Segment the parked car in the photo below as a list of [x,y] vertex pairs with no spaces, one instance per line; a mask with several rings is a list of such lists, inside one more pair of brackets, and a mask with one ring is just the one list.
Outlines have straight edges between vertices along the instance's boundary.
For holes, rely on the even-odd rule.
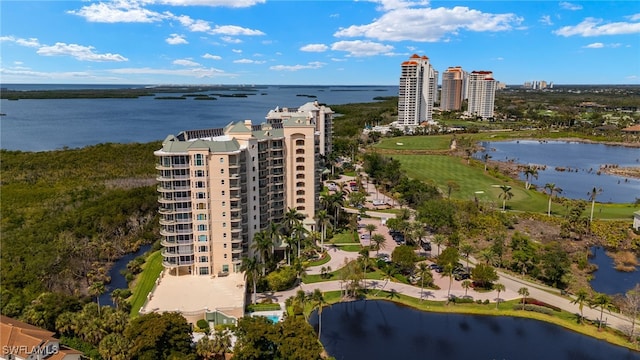
[[456,281],[467,280],[465,279],[470,279],[470,274],[465,272],[461,273],[456,273],[454,274],[454,278]]

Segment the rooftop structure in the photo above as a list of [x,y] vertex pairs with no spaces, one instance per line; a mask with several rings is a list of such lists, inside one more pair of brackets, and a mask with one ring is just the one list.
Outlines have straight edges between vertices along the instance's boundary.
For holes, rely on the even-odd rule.
[[79,351],[60,345],[59,340],[53,337],[55,333],[11,318],[0,314],[0,347],[2,350],[0,354],[0,359],[13,360],[80,360],[83,354]]

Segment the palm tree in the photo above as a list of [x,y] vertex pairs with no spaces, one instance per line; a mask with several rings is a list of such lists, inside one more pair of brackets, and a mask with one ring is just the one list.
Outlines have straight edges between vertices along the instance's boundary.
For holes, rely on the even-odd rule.
[[595,307],[600,307],[600,317],[598,326],[598,330],[601,330],[603,319],[603,313],[605,308],[610,309],[612,306],[612,299],[607,294],[601,293],[596,293],[591,300],[590,307],[594,308]]
[[297,240],[297,255],[298,259],[300,257],[301,249],[301,243],[304,238],[309,234],[309,230],[306,228],[302,222],[298,222],[294,227],[293,230],[293,234],[292,234]]
[[366,224],[365,226],[365,230],[369,233],[369,237],[371,240],[372,234],[373,232],[377,230],[377,229],[376,225],[372,224]]
[[526,303],[526,297],[530,295],[529,291],[527,287],[522,287],[518,290],[518,294],[522,296],[523,296],[522,303],[523,307],[523,311]]
[[469,258],[471,254],[474,250],[474,248],[471,244],[464,242],[460,247],[460,253],[466,260],[467,273],[468,272],[470,268],[469,267]]
[[551,204],[553,195],[562,193],[563,189],[562,189],[558,187],[553,183],[548,183],[544,185],[545,192],[549,194],[548,207],[548,216],[550,216],[551,210]]
[[580,313],[580,317],[579,321],[582,322],[584,318],[583,313],[583,308],[584,304],[588,301],[588,293],[583,287],[576,292],[576,297],[572,300],[571,304],[578,304]]
[[201,359],[206,360],[212,360],[216,358],[216,354],[215,349],[216,345],[216,341],[205,336],[200,339],[196,344],[196,353]]
[[325,298],[324,300],[323,294],[320,290],[316,288],[313,292],[311,296],[311,300],[314,308],[317,307],[318,309],[318,318],[319,322],[318,333],[318,338],[319,340],[321,336],[322,318],[322,311],[323,307],[326,303]]
[[375,245],[374,246],[376,251],[376,255],[377,255],[380,249],[385,247],[385,244],[386,240],[384,236],[380,234],[374,234],[371,238],[371,243]]
[[252,283],[253,293],[253,303],[256,304],[257,283],[259,276],[260,271],[262,267],[258,260],[255,256],[253,257],[244,257],[241,264],[240,271],[244,272],[244,276],[246,281]]
[[272,255],[274,254],[275,248],[276,246],[280,244],[281,240],[283,237],[282,231],[282,227],[280,223],[272,222],[269,225],[267,232],[271,242],[272,242],[271,251]]
[[497,310],[500,302],[500,293],[506,290],[505,285],[504,285],[500,283],[497,283],[493,285],[494,290],[496,290],[498,294],[497,297],[496,304],[496,308]]
[[100,306],[99,297],[107,291],[106,287],[104,283],[100,281],[99,281],[92,283],[90,287],[89,288],[89,292],[91,295],[96,297],[96,301],[98,306],[98,314],[100,317]]
[[461,285],[465,290],[465,298],[467,295],[468,289],[471,287],[472,283],[472,281],[471,281],[467,279],[467,280],[462,281]]
[[315,218],[318,223],[321,230],[321,247],[323,247],[325,238],[326,238],[326,231],[327,227],[330,223],[330,216],[327,211],[327,210],[322,209],[324,210],[319,210],[316,214]]
[[432,242],[437,245],[438,253],[436,256],[438,256],[440,255],[440,251],[441,245],[443,245],[446,243],[447,239],[443,234],[436,234],[433,239]]
[[590,223],[592,223],[593,219],[594,209],[596,198],[598,194],[602,193],[603,190],[601,188],[597,189],[595,186],[588,194],[589,198],[590,199],[592,203],[591,210],[590,219]]
[[433,281],[432,276],[431,270],[427,265],[427,264],[423,262],[418,265],[418,275],[420,276],[421,280],[421,290],[420,299],[422,302],[424,290],[424,286],[425,278],[429,279],[428,283],[430,283]]
[[383,286],[378,290],[374,296],[377,296],[380,291],[385,288],[389,281],[396,275],[397,271],[395,267],[393,266],[387,265],[389,266],[386,266],[381,269],[382,273],[382,277],[385,282]]
[[482,157],[482,158],[484,162],[484,170],[486,173],[487,169],[487,164],[489,159],[493,157],[487,153],[485,153]]
[[284,226],[288,234],[292,234],[297,224],[301,224],[305,217],[305,214],[299,213],[297,209],[293,208],[288,208],[288,211],[284,215]]
[[260,231],[255,234],[253,240],[252,247],[258,254],[262,263],[262,267],[261,268],[263,277],[266,275],[267,264],[272,253],[273,243],[268,235],[265,231]]
[[369,255],[369,249],[370,248],[366,247],[359,251],[359,253],[361,257],[360,258],[363,264],[363,285],[365,292],[366,290],[366,274],[369,263],[370,256]]
[[216,341],[216,345],[214,348],[215,358],[224,360],[226,357],[226,353],[230,352],[232,348],[231,332],[227,329],[222,329],[224,330],[214,332],[214,338]]
[[512,187],[507,185],[501,185],[500,188],[502,190],[502,194],[501,192],[498,197],[503,199],[503,205],[502,210],[505,211],[506,209],[506,201],[511,199],[513,197],[513,193],[511,191]]
[[538,179],[538,171],[536,167],[534,166],[526,166],[528,167],[524,168],[523,173],[524,173],[526,178],[525,187],[527,190],[530,189],[531,184],[530,182],[530,178],[533,178]]

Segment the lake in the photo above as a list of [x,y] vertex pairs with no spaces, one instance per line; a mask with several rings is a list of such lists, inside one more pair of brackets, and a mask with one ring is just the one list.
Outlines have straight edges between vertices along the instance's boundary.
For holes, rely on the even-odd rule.
[[[623,360],[640,359],[639,353],[566,330],[558,326],[535,320],[510,317],[428,313],[386,301],[375,301],[367,300],[334,304],[323,309],[321,341],[329,355],[339,360],[352,359],[394,359],[411,360],[415,359],[480,360],[504,359],[531,360],[579,359],[584,360],[609,359]],[[317,329],[318,317],[314,311],[309,321]]]
[[607,255],[605,250],[601,247],[592,247],[591,251],[593,255],[588,262],[598,265],[598,270],[593,273],[594,279],[589,283],[595,291],[611,295],[619,294],[623,294],[632,289],[636,284],[640,283],[640,272],[636,270],[633,272],[623,272],[617,271],[614,267],[614,260]]
[[[296,108],[308,102],[317,100],[321,103],[334,105],[363,102],[373,102],[376,96],[398,96],[398,86],[261,86],[246,97],[219,97],[215,100],[208,101],[194,100],[191,96],[184,100],[159,100],[151,96],[134,99],[45,99],[31,100],[23,99],[16,101],[0,100],[0,112],[7,115],[1,117],[0,148],[9,150],[42,151],[61,149],[65,147],[76,148],[108,142],[119,143],[147,142],[165,139],[167,135],[176,134],[184,130],[215,128],[223,127],[233,121],[252,120],[255,124],[263,122],[269,110],[279,107],[289,107]],[[2,84],[9,89],[24,90],[68,88],[65,86],[39,85],[20,85]],[[160,93],[156,96],[179,96],[183,94]],[[209,93],[233,93],[228,91],[206,91]],[[72,89],[83,88],[76,85]]]
[[150,243],[142,246],[135,252],[126,254],[114,262],[108,273],[109,277],[111,278],[111,282],[106,285],[106,292],[99,296],[100,306],[114,306],[112,299],[111,294],[115,289],[128,289],[128,284],[125,277],[121,273],[121,271],[126,269],[129,262],[137,257],[142,255],[146,252],[151,249],[152,245]]
[[[531,181],[541,191],[546,183],[553,183],[564,190],[560,196],[567,198],[589,200],[588,194],[594,187],[603,189],[597,197],[596,202],[627,203],[633,203],[636,198],[640,198],[640,179],[627,178],[618,176],[608,175],[602,172],[598,176],[598,171],[603,165],[615,164],[621,167],[640,167],[640,149],[628,147],[566,141],[518,140],[520,141],[490,142],[479,143],[485,150],[475,154],[474,158],[481,159],[485,152],[491,156],[491,161],[513,161],[519,164],[528,165],[543,165],[547,168],[538,170],[538,178]],[[524,175],[520,173],[520,179],[525,180]],[[559,171],[555,168],[562,168],[566,171]]]

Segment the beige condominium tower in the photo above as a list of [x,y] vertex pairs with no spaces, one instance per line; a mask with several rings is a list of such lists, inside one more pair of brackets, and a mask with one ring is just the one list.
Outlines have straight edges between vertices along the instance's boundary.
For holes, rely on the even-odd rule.
[[273,222],[280,222],[289,207],[305,215],[309,227],[315,226],[313,220],[321,186],[321,155],[331,151],[331,127],[333,111],[315,102],[306,104],[297,109],[277,108],[269,112],[266,123],[255,125],[249,120],[232,123],[223,128],[184,131],[176,135],[170,135],[163,141],[162,148],[154,153],[157,159],[160,224],[161,228],[163,265],[172,275],[223,276],[232,272],[239,272],[242,258],[250,254],[253,235],[265,229]]
[[469,76],[468,101],[468,105],[467,114],[478,118],[489,119],[494,117],[494,107],[496,86],[497,82],[493,77],[493,73],[490,71],[472,71]]
[[444,111],[456,111],[461,110],[462,102],[466,97],[466,94],[468,75],[459,65],[455,67],[449,67],[442,75],[442,83],[440,101],[440,109]]
[[438,72],[434,70],[427,56],[420,56],[415,54],[401,64],[401,72],[399,88],[398,113],[398,126],[409,128],[413,128],[425,121],[429,123],[432,119],[433,105],[436,98],[438,79]]

